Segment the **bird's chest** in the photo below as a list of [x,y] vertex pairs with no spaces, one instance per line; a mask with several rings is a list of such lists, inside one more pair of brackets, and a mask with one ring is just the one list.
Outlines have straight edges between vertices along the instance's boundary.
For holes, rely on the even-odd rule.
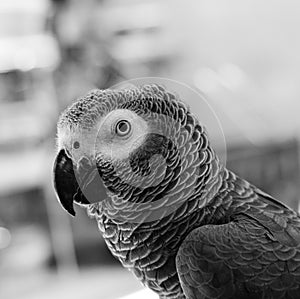
[[113,255],[117,257],[124,266],[134,273],[137,278],[144,284],[162,296],[169,298],[180,298],[183,294],[180,285],[176,269],[175,258],[181,242],[184,237],[178,234],[178,229],[171,227],[144,229],[137,226],[134,230],[122,228],[112,224],[108,225],[99,223],[100,229],[103,233],[104,238]]

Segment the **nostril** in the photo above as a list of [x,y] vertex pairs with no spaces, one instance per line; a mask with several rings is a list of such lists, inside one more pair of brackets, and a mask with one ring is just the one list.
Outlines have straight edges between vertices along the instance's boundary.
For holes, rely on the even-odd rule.
[[79,149],[80,147],[80,143],[77,141],[76,140],[73,144],[73,148],[75,149]]

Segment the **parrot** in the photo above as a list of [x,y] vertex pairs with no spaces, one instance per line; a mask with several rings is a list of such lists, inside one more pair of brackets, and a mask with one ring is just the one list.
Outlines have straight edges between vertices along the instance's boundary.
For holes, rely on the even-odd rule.
[[57,125],[57,147],[53,169],[53,182],[58,201],[70,215],[75,216],[74,203],[87,211],[88,215],[95,220],[109,250],[144,285],[156,293],[160,299],[265,298],[300,298],[300,218],[298,213],[228,169],[221,162],[212,145],[206,128],[176,91],[171,90],[160,84],[148,83],[142,85],[117,89],[95,89],[76,100],[61,113]]

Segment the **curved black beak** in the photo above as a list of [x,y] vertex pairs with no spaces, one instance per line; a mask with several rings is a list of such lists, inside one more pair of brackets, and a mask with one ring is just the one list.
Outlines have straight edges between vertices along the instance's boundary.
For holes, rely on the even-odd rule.
[[74,203],[75,202],[82,205],[88,205],[92,203],[99,202],[102,198],[106,197],[106,188],[103,183],[103,182],[98,173],[97,168],[90,165],[83,160],[75,176],[74,167],[71,159],[63,148],[57,155],[54,164],[54,185],[58,199],[61,204],[66,211],[73,216],[75,216]]
[[[63,207],[67,212],[73,216],[76,214],[73,206],[74,198],[78,191],[80,191],[79,185],[76,178],[74,171],[72,160],[68,156],[65,151],[66,150],[61,150],[58,154],[55,160],[53,172],[54,172],[54,185],[57,195],[59,201]],[[89,204],[86,198],[82,198],[83,203]]]

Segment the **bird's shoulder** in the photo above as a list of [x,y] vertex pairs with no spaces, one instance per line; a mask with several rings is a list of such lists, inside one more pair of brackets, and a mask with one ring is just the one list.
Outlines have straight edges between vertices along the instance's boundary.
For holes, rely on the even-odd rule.
[[226,216],[229,221],[234,221],[238,223],[250,222],[262,227],[267,231],[271,238],[287,246],[296,247],[300,246],[300,218],[298,213],[280,201],[243,179],[239,177],[232,172],[228,172],[227,176],[227,180],[225,180],[222,193],[223,201],[226,207]]

